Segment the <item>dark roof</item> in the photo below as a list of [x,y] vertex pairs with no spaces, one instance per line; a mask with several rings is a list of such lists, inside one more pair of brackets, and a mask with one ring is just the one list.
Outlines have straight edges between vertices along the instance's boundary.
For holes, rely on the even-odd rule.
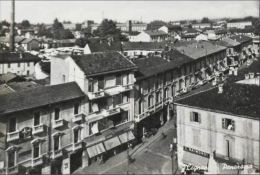
[[135,65],[121,54],[117,52],[105,52],[101,53],[96,53],[84,55],[73,55],[71,56],[72,58],[75,62],[82,70],[87,76],[95,75],[99,74],[103,74],[111,72],[117,72],[127,70],[132,70],[136,68]]
[[180,100],[175,103],[185,105],[211,110],[217,111],[221,113],[230,113],[232,114],[246,116],[254,118],[258,120],[260,119],[260,86],[233,83],[231,84],[225,84],[223,88],[223,93],[218,94],[218,87],[209,90]]
[[13,93],[14,91],[6,84],[1,84],[0,87],[0,96],[6,94]]
[[110,44],[107,42],[101,42],[103,43],[97,42],[90,42],[92,43],[88,43],[88,45],[91,51],[91,53],[98,52],[113,51],[121,51],[121,43],[119,42],[111,42]]
[[168,34],[163,31],[159,30],[145,30],[144,32],[151,36],[157,36],[166,35]]
[[34,40],[38,42],[39,42],[37,39],[33,38],[27,38],[21,41],[23,42],[20,43],[24,44],[27,44],[33,41]]
[[31,81],[25,81],[21,82],[11,82],[7,84],[9,87],[15,91],[22,91],[38,87],[42,86],[41,85]]
[[124,42],[122,45],[123,51],[134,50],[164,50],[165,46],[165,43],[163,42]]
[[231,36],[230,38],[240,43],[243,43],[252,41],[252,38],[244,35],[233,35],[235,36]]
[[178,50],[184,54],[194,59],[198,59],[199,58],[204,57],[207,55],[208,55],[222,51],[226,49],[226,47],[221,46],[212,44],[211,42],[203,41],[200,41],[196,42],[187,42],[186,46],[185,43],[177,44],[176,46],[177,50]]
[[11,113],[24,110],[35,108],[48,105],[53,104],[59,103],[71,100],[84,97],[85,96],[84,94],[75,82],[72,82],[68,83],[50,86],[43,86],[23,91],[16,92],[0,96],[0,114],[4,114]]
[[136,65],[138,68],[138,73],[139,79],[142,78],[148,77],[159,73],[167,71],[172,69],[177,68],[186,63],[193,61],[193,59],[183,54],[176,50],[171,50],[171,51],[164,53],[163,52],[163,57],[151,57],[139,59],[137,59],[133,61]]
[[36,62],[40,61],[40,58],[37,56],[33,55],[29,53],[19,53],[15,52],[15,53],[6,52],[4,53],[0,53],[0,63],[9,63],[26,62]]
[[13,81],[22,81],[26,80],[22,77],[10,72],[8,72],[8,73],[0,75],[0,83],[7,83]]

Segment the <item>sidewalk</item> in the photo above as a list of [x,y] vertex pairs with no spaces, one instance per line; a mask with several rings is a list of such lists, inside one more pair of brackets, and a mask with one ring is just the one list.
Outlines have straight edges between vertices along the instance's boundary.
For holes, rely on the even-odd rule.
[[[101,164],[95,163],[91,165],[88,167],[84,167],[80,168],[74,172],[72,173],[75,174],[103,174],[110,170],[111,169],[119,166],[125,163],[127,163],[127,151],[124,151],[108,159],[105,163]],[[168,130],[174,127],[173,122],[173,120],[171,120],[167,122],[166,121],[165,125],[160,128],[156,134],[157,135],[152,136],[146,140],[144,141],[146,142],[140,143],[141,144],[135,146],[134,148],[129,150],[129,153],[133,159],[135,156],[149,148],[149,146],[155,142],[156,142],[156,140],[162,137],[162,133],[164,132],[164,133]],[[166,164],[166,170],[167,172],[168,167]]]

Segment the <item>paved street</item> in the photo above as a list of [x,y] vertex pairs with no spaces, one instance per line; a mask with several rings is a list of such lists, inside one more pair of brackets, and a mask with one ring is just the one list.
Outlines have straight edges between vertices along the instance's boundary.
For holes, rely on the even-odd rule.
[[[127,158],[127,152],[125,151],[111,158],[101,165],[96,164],[90,165],[92,166],[82,168],[73,173],[77,174],[96,173],[101,174],[105,173],[112,174],[126,174],[128,169],[129,174],[171,174],[172,170],[172,163],[169,150],[169,145],[173,140],[173,136],[176,135],[175,129],[173,127],[173,121],[170,121],[161,128],[156,135],[149,138],[143,143],[138,145],[132,150],[130,150],[130,153],[134,159],[134,161],[128,165]],[[176,169],[177,165],[174,159],[174,170]],[[163,138],[162,132],[164,132],[167,136]]]

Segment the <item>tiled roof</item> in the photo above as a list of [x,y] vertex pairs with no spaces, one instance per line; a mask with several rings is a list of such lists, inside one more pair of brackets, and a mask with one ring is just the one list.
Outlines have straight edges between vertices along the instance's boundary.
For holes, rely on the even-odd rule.
[[178,43],[176,46],[177,50],[178,50],[184,54],[194,59],[199,59],[197,58],[206,57],[204,56],[209,55],[226,49],[226,47],[221,46],[212,44],[212,43],[205,41],[201,41],[197,42],[187,42],[187,44],[183,43],[178,45]]
[[44,106],[63,102],[79,98],[83,98],[85,95],[74,81],[69,83],[62,84],[50,86],[43,86],[26,90],[3,95],[0,96],[0,115],[3,114],[11,113],[24,110],[31,109]]
[[124,42],[122,45],[123,51],[134,50],[164,50],[165,46],[166,43],[164,42]]
[[9,86],[5,84],[1,84],[0,87],[0,96],[6,94],[13,93],[14,92]]
[[16,53],[18,52],[12,53],[7,52],[5,53],[0,53],[0,63],[9,63],[26,62],[36,62],[40,61],[40,58],[36,56],[29,53]]
[[249,85],[243,84],[231,83],[233,84],[225,84],[223,88],[223,93],[219,94],[218,92],[218,88],[214,88],[209,90],[180,100],[175,103],[179,104],[188,105],[188,106],[197,107],[205,109],[217,111],[221,113],[229,113],[237,115],[247,116],[259,120],[260,118],[260,86]]
[[145,30],[144,32],[151,36],[157,36],[166,35],[168,34],[163,31],[159,30]]
[[240,43],[232,39],[228,38],[222,38],[224,39],[215,42],[216,44],[221,46],[228,47],[235,47],[239,45],[240,45]]
[[248,36],[242,35],[233,35],[235,36],[231,36],[230,38],[240,43],[243,43],[252,41],[252,38]]
[[102,53],[96,53],[84,55],[73,55],[71,56],[77,65],[81,68],[84,73],[88,76],[99,74],[105,74],[111,72],[117,72],[127,70],[132,70],[136,68],[135,65],[121,54],[117,52],[104,52]]
[[14,80],[17,81],[24,81],[25,79],[24,78],[17,75],[13,73],[9,72],[8,73],[0,75],[0,83],[7,83]]
[[138,78],[142,78],[147,77],[163,72],[176,68],[177,68],[186,63],[193,61],[193,59],[187,56],[180,53],[179,51],[175,50],[171,50],[171,51],[164,53],[163,52],[163,57],[153,57],[138,59],[134,60],[134,62],[138,68]]
[[24,81],[22,82],[11,82],[7,84],[7,85],[15,91],[22,91],[38,87],[43,86],[41,85],[31,81]]
[[121,43],[119,42],[111,42],[111,44],[110,44],[107,42],[101,42],[103,43],[97,42],[92,42],[88,44],[89,47],[91,51],[91,53],[98,52],[113,51],[121,51]]

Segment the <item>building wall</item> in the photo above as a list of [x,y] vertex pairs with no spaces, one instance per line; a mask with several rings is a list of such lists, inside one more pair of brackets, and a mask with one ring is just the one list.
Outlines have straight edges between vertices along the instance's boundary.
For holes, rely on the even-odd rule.
[[227,23],[227,28],[238,28],[243,29],[247,26],[252,26],[252,22],[250,21],[246,21],[242,22],[237,22]]
[[[214,112],[207,111],[205,110],[192,107],[188,107],[177,105],[177,119],[178,157],[179,165],[182,165],[183,151],[183,146],[189,147],[198,150],[209,153],[212,158],[214,150],[216,153],[225,156],[226,154],[226,139],[231,139],[231,157],[235,159],[241,160],[245,159],[245,164],[259,165],[259,121],[247,118],[237,116]],[[226,118],[231,119],[235,121],[235,131],[224,129],[222,127],[222,118]],[[191,112],[198,112],[202,118],[200,123],[190,121]]]
[[11,64],[4,63],[0,63],[0,74],[5,74],[9,72],[14,73],[18,75],[28,75],[30,76],[34,75],[35,67],[35,63],[33,62],[21,62],[19,67],[19,63],[9,63]]
[[130,41],[133,42],[151,42],[152,40],[150,36],[144,32],[142,32],[136,36],[133,36]]

